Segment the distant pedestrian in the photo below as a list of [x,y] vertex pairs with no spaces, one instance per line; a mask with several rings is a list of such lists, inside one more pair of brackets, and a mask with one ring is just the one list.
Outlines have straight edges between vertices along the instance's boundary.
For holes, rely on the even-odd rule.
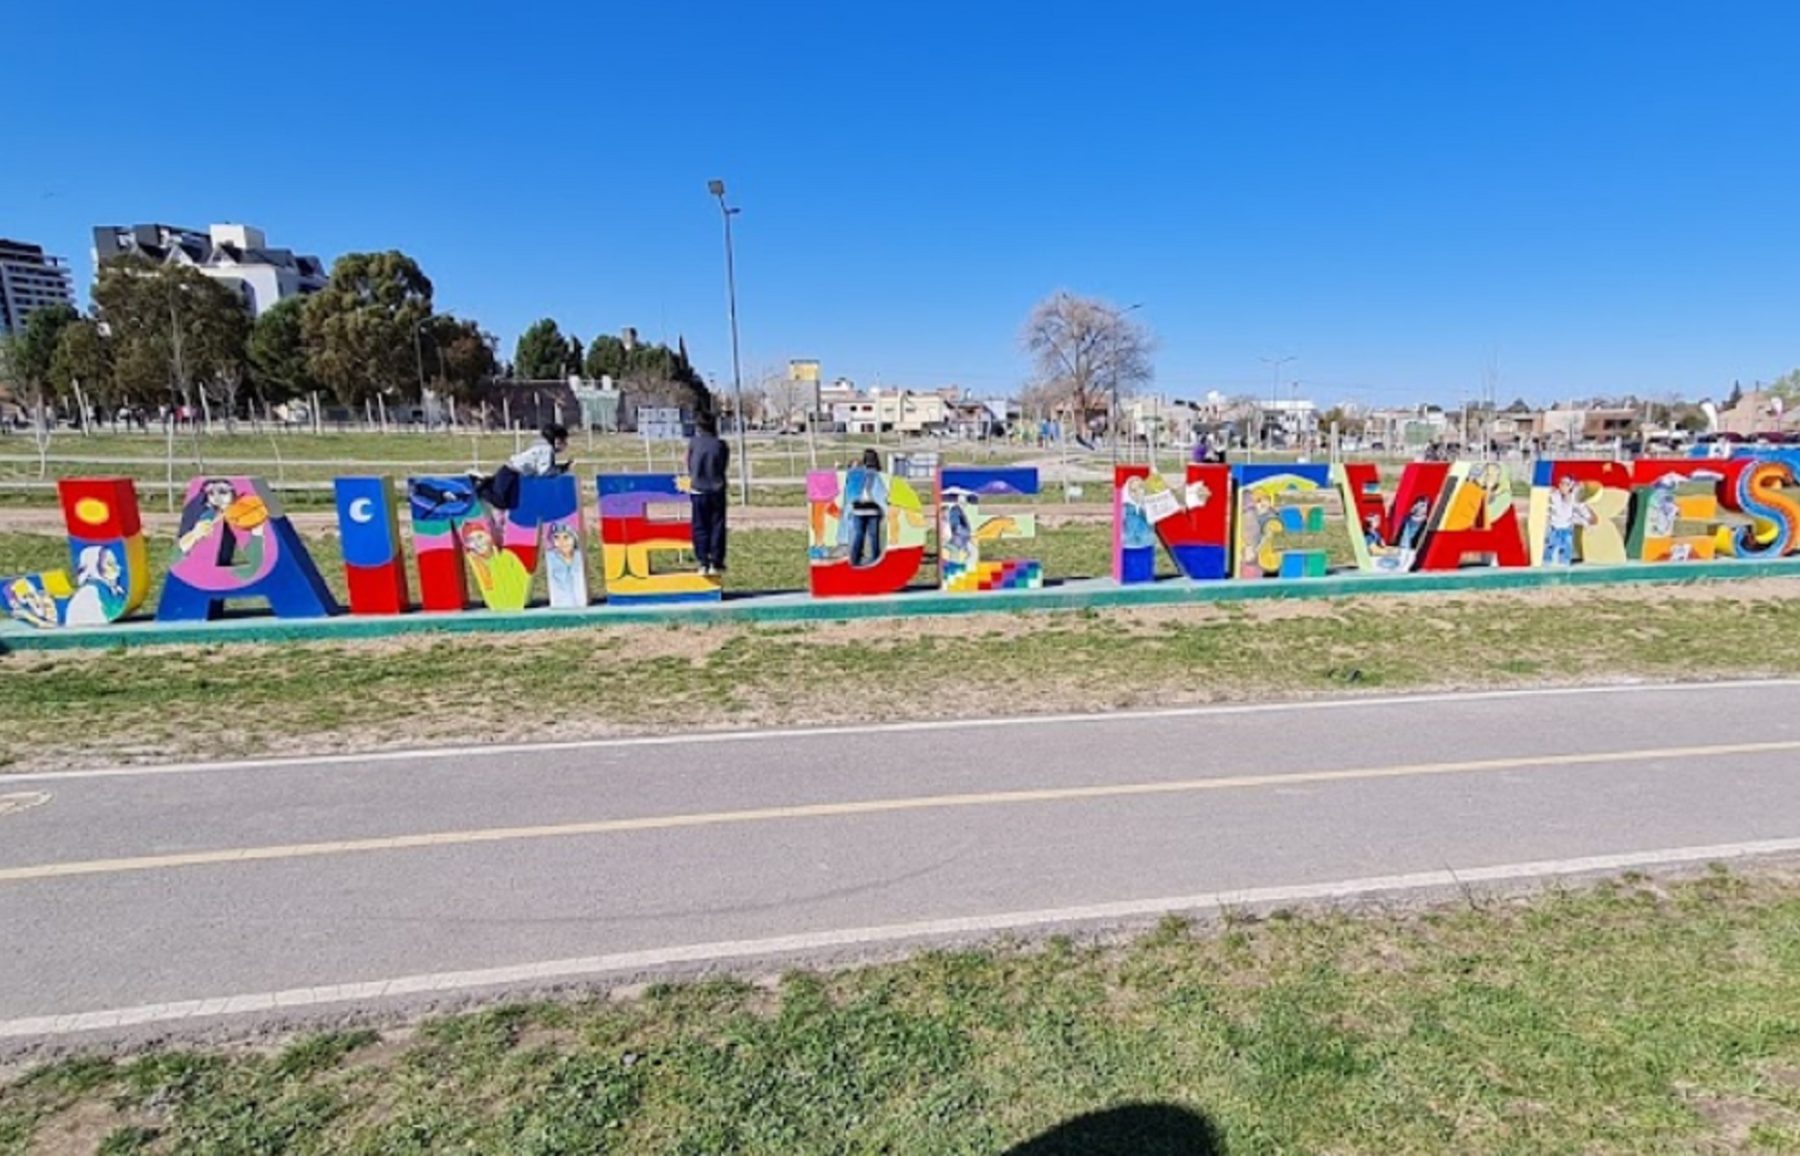
[[714,577],[726,571],[727,501],[726,489],[730,454],[729,446],[719,438],[717,420],[711,411],[702,411],[696,418],[696,431],[688,444],[687,460],[692,508],[692,529],[694,546],[701,574]]

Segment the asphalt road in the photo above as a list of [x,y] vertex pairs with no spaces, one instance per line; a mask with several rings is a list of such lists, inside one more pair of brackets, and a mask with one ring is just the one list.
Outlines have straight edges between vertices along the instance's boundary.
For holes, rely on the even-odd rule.
[[0,777],[0,1045],[145,1029],[204,1029],[261,1017],[367,1009],[574,982],[609,984],[718,966],[884,955],[917,942],[1041,928],[1150,921],[1160,913],[1387,893],[1800,850],[1800,681],[1468,694],[1024,720],[954,720],[932,723]]

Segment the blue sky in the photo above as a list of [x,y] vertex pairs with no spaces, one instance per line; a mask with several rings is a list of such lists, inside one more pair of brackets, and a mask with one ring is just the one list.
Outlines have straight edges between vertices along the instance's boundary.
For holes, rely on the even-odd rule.
[[10,59],[29,62],[34,103],[13,107],[0,186],[0,231],[63,252],[87,281],[93,223],[248,221],[304,253],[399,247],[422,261],[443,308],[477,318],[510,348],[524,325],[548,314],[582,337],[632,324],[650,338],[685,337],[701,371],[729,380],[720,223],[705,181],[724,177],[735,202],[746,374],[807,355],[858,381],[1010,392],[1028,372],[1016,336],[1031,303],[1059,287],[1135,305],[1159,336],[1158,386],[1175,394],[1268,392],[1266,356],[1297,355],[1282,374],[1322,401],[1402,402],[1475,396],[1492,369],[1503,401],[1607,392],[1714,394],[1800,366],[1800,146],[1799,4],[1686,2],[958,4],[616,3],[135,3],[13,5],[6,18]]

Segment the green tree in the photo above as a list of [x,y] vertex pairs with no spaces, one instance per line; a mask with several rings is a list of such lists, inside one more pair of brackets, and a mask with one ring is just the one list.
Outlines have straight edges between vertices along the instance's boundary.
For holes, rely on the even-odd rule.
[[265,407],[305,396],[325,386],[312,373],[304,329],[305,298],[294,297],[283,300],[255,320],[250,333],[247,348],[252,388]]
[[598,335],[588,345],[584,364],[586,376],[596,380],[607,377],[636,405],[677,406],[693,411],[709,408],[713,399],[704,382],[688,361],[684,347],[671,348],[660,344],[636,344],[628,349],[620,338],[608,335]]
[[487,388],[499,373],[496,338],[485,332],[473,321],[446,315],[437,315],[426,324],[425,333],[431,349],[437,388],[451,400],[453,406],[474,404],[484,396]]
[[11,372],[24,400],[28,403],[34,414],[41,414],[54,398],[52,370],[55,353],[62,331],[79,321],[79,314],[69,305],[56,305],[39,308],[28,315],[22,330],[12,342]]
[[584,361],[585,376],[597,380],[607,376],[616,381],[623,378],[628,364],[628,353],[624,343],[620,338],[608,335],[595,336],[588,345]]
[[561,379],[569,347],[556,322],[547,317],[532,324],[521,336],[516,345],[514,361],[516,375],[527,380]]
[[571,334],[568,340],[568,352],[563,367],[563,376],[578,375],[582,373],[584,365],[584,347],[582,341],[575,335]]
[[156,265],[136,257],[111,260],[102,267],[93,288],[96,316],[110,335],[115,386],[121,398],[147,402],[171,396],[187,404],[220,402],[229,421],[236,413],[238,393],[245,378],[250,319],[241,299],[232,290],[189,267]]
[[334,263],[328,286],[306,299],[302,317],[309,371],[346,405],[359,405],[379,395],[401,399],[415,398],[418,390],[415,330],[432,315],[432,284],[414,260],[399,251],[345,254]]
[[59,396],[82,398],[96,410],[96,415],[102,419],[115,408],[119,398],[114,386],[109,343],[93,320],[80,318],[61,328],[51,362],[49,378],[52,387]]

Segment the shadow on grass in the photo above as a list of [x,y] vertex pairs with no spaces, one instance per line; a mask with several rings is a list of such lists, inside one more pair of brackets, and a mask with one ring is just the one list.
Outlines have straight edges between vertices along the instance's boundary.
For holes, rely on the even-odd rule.
[[1002,1156],[1225,1156],[1226,1150],[1218,1130],[1205,1117],[1184,1107],[1168,1104],[1133,1104],[1077,1116],[1038,1136],[1006,1151]]

